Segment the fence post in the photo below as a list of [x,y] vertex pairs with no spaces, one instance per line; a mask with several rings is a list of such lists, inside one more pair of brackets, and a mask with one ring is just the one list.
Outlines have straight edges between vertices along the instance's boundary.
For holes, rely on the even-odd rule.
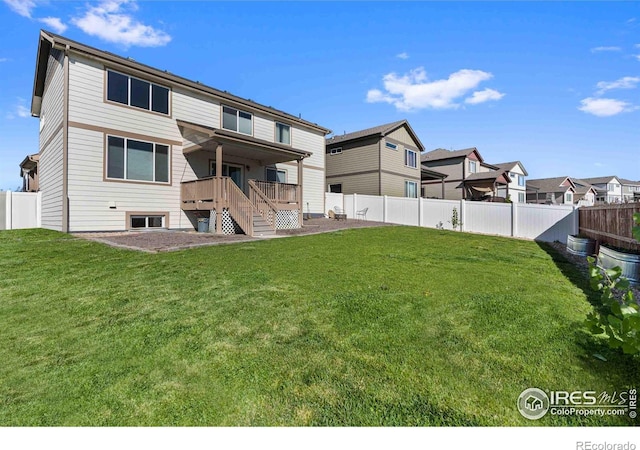
[[574,235],[578,235],[579,233],[579,208],[576,208],[576,206],[573,206],[574,224]]
[[12,191],[8,190],[10,191],[6,191],[6,210],[5,229],[8,230],[12,230],[12,196]]
[[465,215],[465,200],[461,198],[460,203],[459,221],[460,223],[460,232],[465,231],[465,224],[466,220]]
[[353,211],[352,218],[356,218],[357,214],[356,214],[358,210],[357,205],[357,195],[355,192],[353,195]]
[[419,227],[423,227],[424,226],[423,222],[423,207],[422,198],[420,197],[418,197],[418,225]]
[[36,222],[37,228],[42,228],[42,192],[38,190],[37,194],[36,209]]
[[511,235],[512,237],[516,237],[518,232],[517,221],[517,207],[518,203],[512,201],[511,206]]
[[388,196],[386,195],[384,196],[383,197],[383,223],[386,223],[387,221],[388,200]]

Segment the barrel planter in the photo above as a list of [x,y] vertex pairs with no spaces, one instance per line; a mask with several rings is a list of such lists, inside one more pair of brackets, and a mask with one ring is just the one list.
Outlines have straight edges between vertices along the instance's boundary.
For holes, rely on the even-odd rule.
[[595,240],[588,238],[583,238],[571,235],[567,236],[567,251],[572,254],[582,256],[590,256],[595,254]]
[[598,258],[598,265],[606,269],[609,269],[617,266],[622,269],[622,276],[626,278],[633,283],[640,283],[640,255],[626,253],[614,250],[601,245],[599,249]]

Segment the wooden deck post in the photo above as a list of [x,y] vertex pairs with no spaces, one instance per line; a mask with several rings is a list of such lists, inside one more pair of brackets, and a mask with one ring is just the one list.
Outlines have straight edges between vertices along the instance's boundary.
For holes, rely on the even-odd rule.
[[304,209],[303,194],[303,160],[302,158],[297,161],[297,181],[299,193],[298,192],[299,210],[299,222],[301,228],[303,224],[303,213]]
[[216,178],[214,182],[218,184],[216,191],[215,189],[216,195],[215,201],[216,217],[216,221],[215,230],[216,234],[223,234],[222,225],[222,209],[223,201],[222,194],[223,190],[222,181],[222,158],[223,148],[222,144],[218,144],[216,150]]

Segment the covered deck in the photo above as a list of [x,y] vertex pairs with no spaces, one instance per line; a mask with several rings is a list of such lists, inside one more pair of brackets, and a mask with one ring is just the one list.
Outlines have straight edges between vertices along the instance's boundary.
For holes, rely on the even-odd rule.
[[[228,214],[247,235],[254,235],[256,228],[267,226],[272,230],[279,228],[296,228],[302,225],[303,211],[303,160],[311,153],[288,146],[270,142],[237,133],[182,121],[177,121],[183,136],[183,152],[198,179],[181,182],[181,208],[185,211],[211,211],[216,233],[223,234],[223,216]],[[259,180],[259,176],[265,177],[267,169],[277,172],[274,164],[296,161],[296,184],[273,181]]]
[[[462,182],[458,187],[463,189],[464,198],[474,201],[505,201],[509,194],[509,184],[511,180],[507,173],[498,171],[491,171],[487,172],[481,172],[473,173]],[[502,187],[505,191],[506,198],[498,197],[498,189]]]

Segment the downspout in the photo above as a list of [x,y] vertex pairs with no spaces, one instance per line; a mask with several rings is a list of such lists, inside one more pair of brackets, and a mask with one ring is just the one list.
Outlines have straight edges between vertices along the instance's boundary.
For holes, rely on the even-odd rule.
[[63,201],[62,208],[62,232],[67,233],[69,232],[69,209],[68,186],[68,133],[69,111],[69,45],[67,45],[64,50],[64,58],[63,62],[64,76],[63,101],[63,133],[62,178],[62,197]]

